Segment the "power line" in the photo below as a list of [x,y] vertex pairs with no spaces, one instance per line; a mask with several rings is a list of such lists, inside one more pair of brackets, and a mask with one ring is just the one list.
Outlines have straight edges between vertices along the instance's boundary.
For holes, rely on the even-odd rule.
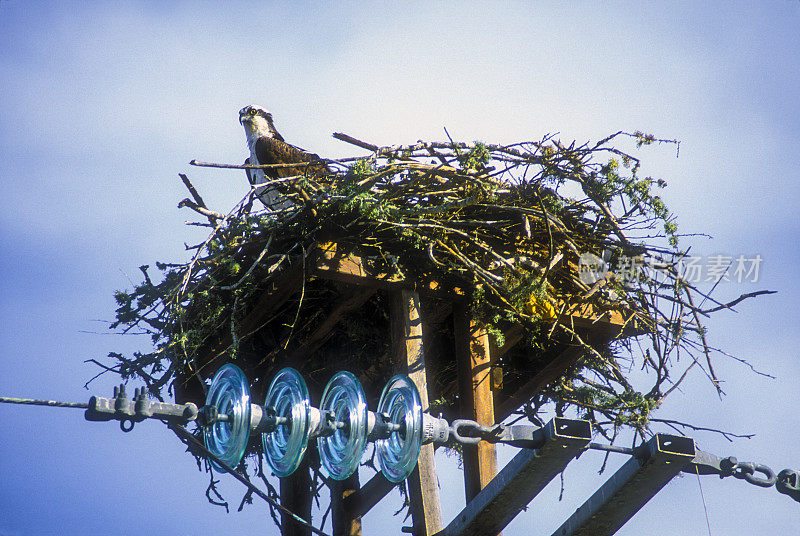
[[56,401],[50,400],[7,397],[0,397],[0,403],[4,403],[26,405],[32,405],[56,407],[87,409],[89,405],[86,403],[80,403]]

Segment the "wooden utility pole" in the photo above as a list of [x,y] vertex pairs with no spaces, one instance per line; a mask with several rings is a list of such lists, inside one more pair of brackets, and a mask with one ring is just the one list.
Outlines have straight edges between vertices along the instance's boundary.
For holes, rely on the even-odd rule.
[[[289,476],[280,479],[280,499],[282,505],[305,520],[311,521],[312,501],[314,494],[310,474],[307,454],[303,461],[295,472]],[[286,513],[281,512],[281,536],[310,536],[311,533],[308,526],[299,523]]]
[[[414,291],[402,290],[394,293],[391,313],[393,353],[397,368],[406,372],[419,390],[423,411],[427,411],[429,406],[425,360],[423,345],[423,326],[419,295]],[[408,489],[411,502],[411,509],[415,535],[420,536],[431,536],[441,530],[442,526],[439,491],[434,458],[434,448],[432,444],[422,445],[416,467],[408,479]]]
[[340,481],[331,484],[331,510],[332,536],[361,536],[362,532],[360,505],[358,501],[360,486],[358,470],[349,477]]
[[[460,414],[467,419],[472,419],[483,425],[495,425],[494,398],[492,390],[491,353],[488,333],[470,318],[466,305],[456,304],[454,308],[454,331],[459,382]],[[463,445],[463,459],[466,501],[468,502],[493,479],[497,472],[497,462],[495,446],[490,443],[483,441],[476,445]]]

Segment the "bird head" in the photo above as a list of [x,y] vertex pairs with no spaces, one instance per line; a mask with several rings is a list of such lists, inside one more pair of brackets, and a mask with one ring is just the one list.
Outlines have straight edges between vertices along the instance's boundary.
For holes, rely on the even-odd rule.
[[239,120],[246,130],[247,134],[258,134],[264,136],[273,136],[275,132],[272,119],[272,114],[262,107],[255,105],[250,105],[241,109],[239,113]]

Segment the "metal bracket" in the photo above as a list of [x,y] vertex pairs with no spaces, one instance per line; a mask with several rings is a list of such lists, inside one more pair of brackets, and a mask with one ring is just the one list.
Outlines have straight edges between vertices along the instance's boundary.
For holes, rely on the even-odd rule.
[[505,427],[499,433],[510,441],[519,441],[527,445],[537,444],[538,448],[524,448],[478,493],[443,531],[436,536],[475,536],[499,533],[567,464],[586,448],[591,439],[591,426],[589,421],[555,418],[542,428],[527,426],[515,426]]
[[557,536],[577,536],[581,535],[606,536],[613,534],[649,501],[660,489],[689,463],[693,461],[697,453],[692,439],[687,437],[658,434],[634,451],[634,455],[613,475],[563,524],[552,535]]
[[190,421],[197,419],[199,411],[196,405],[192,403],[182,404],[172,404],[148,400],[145,388],[136,389],[133,400],[127,397],[124,384],[119,386],[114,388],[114,396],[110,398],[92,396],[85,412],[85,419],[89,421],[101,422],[105,421],[118,420],[123,431],[128,432],[132,430],[135,423],[151,418],[167,421],[171,424],[185,424]]

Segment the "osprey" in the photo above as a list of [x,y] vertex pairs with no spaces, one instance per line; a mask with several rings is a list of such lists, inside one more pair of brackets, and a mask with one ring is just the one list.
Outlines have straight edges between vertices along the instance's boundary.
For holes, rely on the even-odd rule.
[[[297,166],[256,169],[246,169],[248,181],[252,184],[261,184],[277,179],[301,175],[312,176],[319,176],[329,173],[329,169],[319,156],[287,143],[274,127],[272,113],[259,106],[251,105],[239,110],[239,120],[245,130],[250,156],[244,164],[262,165],[275,164],[298,164]],[[282,196],[288,185],[282,184],[264,186],[257,189],[256,194],[266,207],[275,210],[289,208],[292,204]]]

